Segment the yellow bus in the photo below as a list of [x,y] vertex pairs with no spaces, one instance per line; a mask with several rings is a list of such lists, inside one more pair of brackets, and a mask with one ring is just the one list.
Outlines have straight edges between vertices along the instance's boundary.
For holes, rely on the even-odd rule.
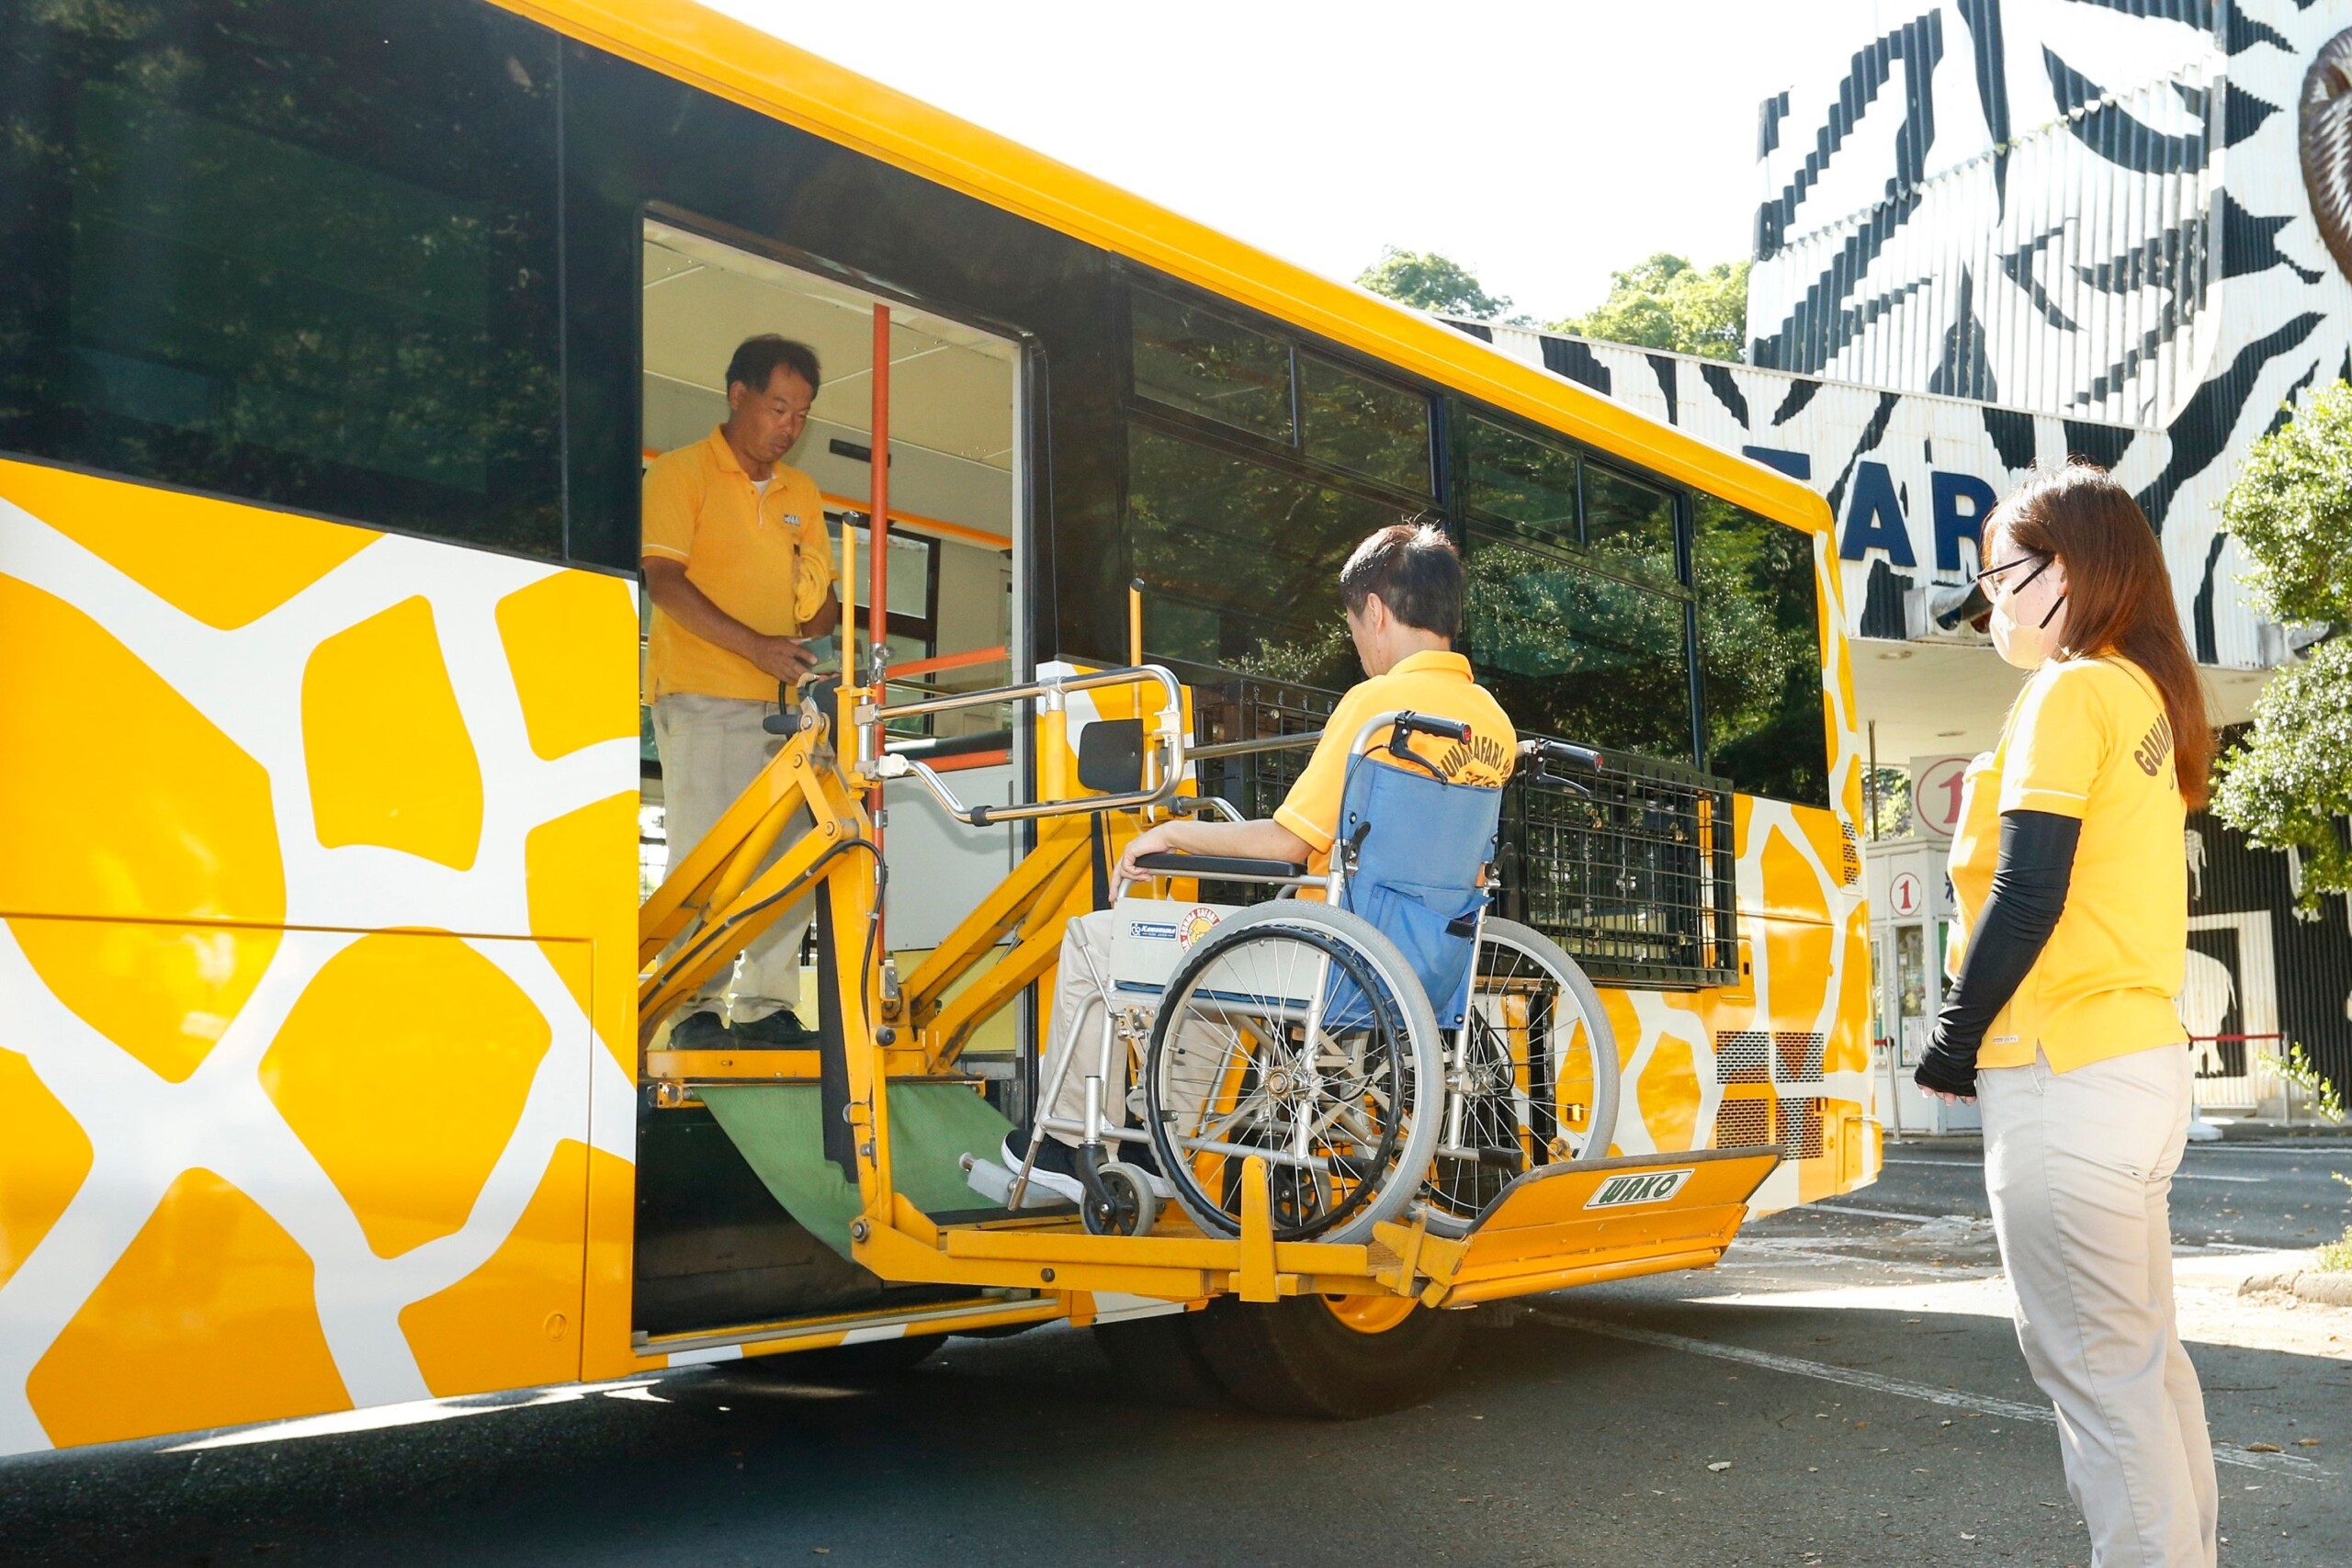
[[[1450,1306],[1714,1259],[1743,1219],[1875,1179],[1856,726],[1826,513],[1817,496],[1419,315],[1286,265],[682,0],[395,0],[363,7],[232,0],[133,8],[0,3],[10,88],[0,154],[0,1454],[794,1351],[908,1359],[946,1334],[1090,1322],[1147,1377],[1229,1331],[1261,1358],[1318,1354],[1261,1329],[1286,1304],[1324,1313],[1368,1367],[1442,1353]],[[1148,811],[1269,808],[1353,670],[1332,603],[1338,565],[1374,527],[1424,513],[1443,520],[1469,570],[1467,650],[1521,729],[1598,749],[1600,773],[1524,768],[1501,807],[1494,913],[1547,936],[1600,990],[1577,1044],[1617,1094],[1553,1068],[1487,1178],[1469,1149],[1453,1223],[1427,1198],[1347,1243],[1282,1227],[1261,1157],[1238,1168],[1233,1227],[1171,1213],[1131,1235],[922,1191],[913,1081],[1016,1123],[1038,1100],[1039,1000],[1062,919],[1103,902],[1102,853]],[[639,701],[639,490],[645,460],[709,433],[730,347],[762,331],[812,344],[826,377],[796,464],[824,491],[862,622],[768,774],[700,847],[661,842],[661,782]],[[676,938],[731,931],[787,795],[872,855],[801,856],[832,918],[805,973],[820,1049],[731,1055],[667,1050]],[[1078,729],[1127,718],[1143,739],[1127,810]]]

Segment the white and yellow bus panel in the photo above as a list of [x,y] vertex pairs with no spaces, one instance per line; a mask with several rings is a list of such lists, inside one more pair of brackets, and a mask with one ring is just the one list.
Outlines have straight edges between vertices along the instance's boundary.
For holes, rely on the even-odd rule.
[[[0,166],[0,1454],[1104,1310],[1092,1292],[883,1283],[790,1220],[639,1027],[639,901],[663,870],[639,685],[638,493],[645,457],[707,435],[735,343],[778,331],[818,348],[825,382],[795,462],[817,479],[846,552],[870,557],[875,310],[888,309],[889,645],[929,691],[978,690],[1129,657],[1128,581],[1142,578],[1141,652],[1182,676],[1203,743],[1310,728],[1355,673],[1333,607],[1337,566],[1373,527],[1428,512],[1460,542],[1471,581],[1465,647],[1521,730],[1598,746],[1704,838],[1580,835],[1541,790],[1506,808],[1503,907],[1555,936],[1600,985],[1622,1055],[1622,1154],[1779,1145],[1758,1210],[1843,1192],[1875,1178],[1856,725],[1825,508],[1812,493],[1392,304],[1305,273],[683,0],[397,0],[359,9],[209,0],[105,16],[0,2],[15,92]],[[890,792],[890,957],[908,976],[1032,853],[1061,853],[1082,824],[956,829],[901,783]],[[1071,763],[1022,713],[964,712],[917,735],[969,799],[1033,799]],[[1008,1111],[1035,1085],[1035,993],[1003,977],[971,1018],[958,1070]],[[1002,954],[1095,897],[1090,852],[1069,852]],[[1272,752],[1216,774],[1237,807],[1263,812],[1285,776]]]

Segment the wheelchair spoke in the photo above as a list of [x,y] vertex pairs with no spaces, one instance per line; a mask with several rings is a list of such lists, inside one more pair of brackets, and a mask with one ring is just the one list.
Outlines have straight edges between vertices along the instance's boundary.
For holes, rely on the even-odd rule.
[[1156,1023],[1149,1077],[1153,1124],[1168,1147],[1186,1207],[1232,1224],[1238,1222],[1242,1157],[1259,1150],[1267,1157],[1277,1234],[1300,1236],[1322,1233],[1385,1190],[1403,1132],[1398,1078],[1412,1044],[1383,975],[1325,923],[1308,916],[1297,922],[1268,918],[1234,940],[1207,939],[1212,944],[1171,986]]

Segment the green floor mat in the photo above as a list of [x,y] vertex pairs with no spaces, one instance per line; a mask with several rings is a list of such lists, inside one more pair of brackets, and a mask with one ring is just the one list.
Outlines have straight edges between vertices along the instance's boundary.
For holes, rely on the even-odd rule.
[[[764,1185],[796,1221],[846,1258],[850,1256],[849,1224],[862,1209],[857,1188],[821,1153],[820,1089],[812,1084],[701,1087],[699,1096]],[[988,1158],[1000,1152],[1012,1125],[979,1095],[960,1082],[899,1082],[887,1088],[893,1176],[897,1190],[926,1213],[967,1213],[993,1207],[969,1186],[959,1161],[967,1152]]]

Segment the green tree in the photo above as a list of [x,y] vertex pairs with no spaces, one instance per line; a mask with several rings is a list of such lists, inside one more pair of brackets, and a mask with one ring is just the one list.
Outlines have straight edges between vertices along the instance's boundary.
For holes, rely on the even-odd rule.
[[2253,446],[2239,478],[2222,502],[2225,527],[2252,563],[2246,578],[2258,609],[2284,626],[2316,628],[2324,635],[2307,652],[2280,670],[2256,701],[2254,728],[2246,744],[2225,757],[2213,807],[2260,848],[2299,850],[2304,857],[2301,903],[2313,909],[2324,894],[2352,890],[2352,857],[2337,823],[2352,813],[2352,642],[2334,635],[2352,624],[2352,555],[2343,545],[2352,535],[2352,386],[2340,381],[2310,398],[2290,422]]
[[1512,306],[1510,298],[1488,295],[1474,274],[1457,263],[1436,252],[1408,252],[1395,246],[1385,246],[1380,259],[1357,276],[1357,286],[1419,310],[1482,321],[1500,319]]
[[1550,330],[1607,341],[1734,361],[1745,356],[1747,261],[1701,269],[1685,258],[1661,252],[1626,270],[1613,273],[1611,295],[1589,313],[1550,323]]

